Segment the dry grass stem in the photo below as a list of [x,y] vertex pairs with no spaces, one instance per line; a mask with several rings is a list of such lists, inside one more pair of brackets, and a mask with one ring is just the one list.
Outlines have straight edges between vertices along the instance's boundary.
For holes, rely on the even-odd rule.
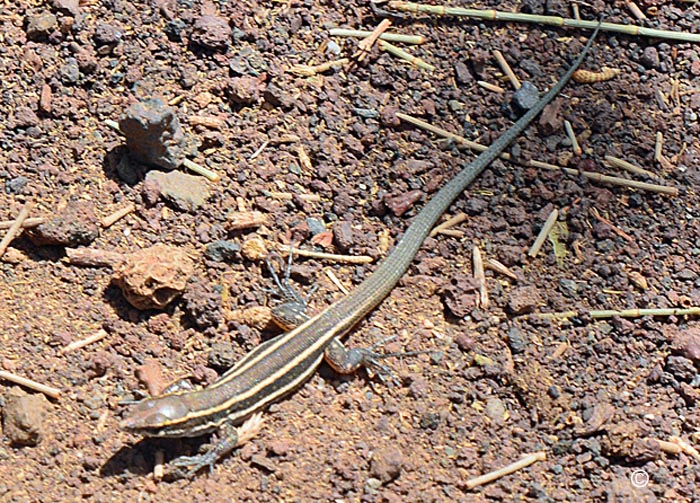
[[79,248],[65,248],[67,262],[72,265],[94,267],[113,267],[124,259],[125,254],[109,250],[81,247]]
[[499,261],[495,259],[490,258],[485,261],[485,267],[493,271],[508,277],[514,280],[518,279],[516,274],[512,272],[512,271]]
[[281,252],[287,254],[291,252],[296,256],[298,256],[328,260],[336,262],[354,264],[363,264],[372,263],[373,261],[372,257],[366,256],[357,256],[333,254],[291,247],[287,245],[280,245],[277,249]]
[[165,457],[165,453],[161,448],[155,451],[154,459],[153,476],[153,480],[157,481],[161,481],[164,477]]
[[501,69],[509,80],[514,89],[519,89],[522,85],[520,81],[515,74],[503,55],[499,50],[494,50],[493,53],[494,56]]
[[405,50],[398,47],[386,41],[380,40],[377,45],[383,50],[417,67],[427,71],[435,71],[436,68],[423,60],[410,54]]
[[647,17],[635,3],[630,1],[631,2],[627,2],[627,7],[634,17],[638,20],[643,20],[647,19]]
[[135,206],[133,203],[129,203],[128,205],[121,209],[116,211],[110,215],[104,217],[101,221],[102,226],[106,228],[109,227],[127,215],[131,213],[135,210]]
[[248,229],[258,227],[265,224],[267,221],[267,215],[257,211],[238,211],[236,212],[232,212],[228,214],[227,219],[228,223],[227,228],[234,231]]
[[350,293],[348,289],[343,285],[337,277],[332,270],[328,269],[323,270],[330,280],[343,294],[347,295]]
[[193,172],[203,176],[212,182],[216,182],[220,180],[220,175],[207,168],[192,161],[188,159],[184,159],[182,165],[186,168]]
[[543,450],[538,452],[524,456],[520,460],[515,462],[500,469],[469,480],[465,483],[465,487],[470,490],[478,486],[484,485],[503,477],[509,475],[527,467],[539,461],[544,461],[546,458],[546,454]]
[[478,288],[477,307],[487,310],[490,305],[484,270],[484,265],[481,253],[478,246],[474,245],[472,250],[473,270],[473,275]]
[[99,341],[107,337],[108,333],[104,329],[100,329],[94,334],[86,338],[75,341],[72,342],[60,350],[59,354],[63,355],[84,347]]
[[249,158],[250,161],[254,160],[261,155],[261,154],[267,147],[270,143],[270,141],[266,139],[261,145]]
[[347,58],[340,58],[342,59],[335,60],[320,64],[311,66],[311,65],[296,64],[289,68],[289,72],[302,77],[310,77],[327,71],[345,66],[351,61]]
[[[407,35],[396,33],[385,33],[380,34],[379,39],[391,42],[402,43],[417,45],[425,43],[426,37],[418,35]],[[332,36],[365,38],[372,34],[372,31],[347,29],[339,28],[334,28],[329,30],[329,35]]]
[[660,450],[666,453],[675,455],[680,454],[683,450],[677,443],[673,442],[666,441],[654,438],[653,440],[659,445]]
[[669,440],[679,446],[683,452],[693,458],[696,462],[700,462],[700,452],[694,447],[679,437],[675,436],[671,436]]
[[[488,9],[484,10],[421,4],[401,1],[389,1],[388,7],[399,11],[415,13],[424,13],[442,16],[466,17],[476,19],[491,21],[530,23],[551,26],[595,30],[599,25],[598,21],[575,19],[556,16],[547,16],[495,10]],[[659,38],[689,42],[700,42],[700,33],[695,33],[648,28],[639,26],[602,22],[599,29],[604,32],[621,33],[633,36],[641,36],[653,38]]]
[[558,216],[558,210],[555,208],[549,215],[536,239],[531,248],[528,252],[528,256],[532,258],[536,257],[557,220]]
[[275,199],[286,201],[291,201],[296,197],[306,202],[321,202],[321,197],[317,194],[294,194],[286,192],[269,191],[265,191],[265,195],[266,195]]
[[42,384],[27,378],[19,376],[10,372],[0,370],[0,378],[39,392],[43,393],[51,398],[56,399],[60,397],[61,391],[56,388]]
[[27,220],[31,206],[31,203],[26,203],[22,208],[14,222],[11,225],[0,243],[0,257],[2,257],[11,243],[18,235],[21,231],[24,222]]
[[656,174],[648,170],[642,168],[630,162],[610,155],[606,155],[605,160],[610,166],[620,168],[625,170],[631,173],[647,176],[658,180],[660,177]]
[[203,116],[195,115],[187,118],[188,122],[191,126],[202,126],[214,130],[220,130],[224,128],[225,122],[224,120],[218,117],[208,116]]
[[[35,227],[44,223],[45,219],[40,217],[34,217],[32,218],[26,218],[22,223],[22,227],[23,229]],[[0,230],[10,229],[17,219],[14,220],[4,221],[0,221]]]
[[505,89],[497,85],[484,81],[479,80],[481,81],[477,81],[477,84],[483,88],[484,88],[492,92],[500,93],[501,94],[505,93]]
[[464,213],[459,213],[454,215],[435,227],[433,229],[430,234],[431,237],[446,230],[459,224],[467,220],[468,216]]
[[656,134],[656,139],[654,153],[654,160],[658,162],[663,155],[663,134],[660,130]]
[[644,309],[610,310],[594,310],[589,312],[590,316],[595,319],[610,318],[615,316],[627,318],[638,318],[646,316],[692,316],[700,314],[700,307],[691,307],[687,308],[661,308],[657,309],[651,308]]
[[612,79],[621,73],[621,70],[613,68],[604,67],[599,71],[593,71],[582,69],[576,70],[572,75],[572,80],[578,83],[584,83],[588,84],[607,81]]
[[[532,160],[519,162],[521,165],[543,169],[559,171],[572,176],[581,176],[594,181],[633,188],[675,196],[679,193],[677,188],[637,181],[627,179],[593,172],[583,171],[571,168],[567,168],[540,161]],[[397,111],[396,116],[403,120],[444,138],[452,140],[463,146],[478,152],[484,152],[488,147],[472,141],[460,136],[435,126],[422,120]],[[511,160],[511,155],[504,153],[500,155],[500,159]]]
[[575,155],[579,156],[582,154],[582,150],[579,144],[571,124],[568,120],[565,120],[564,123],[566,133],[570,140],[572,145],[572,149]]
[[[220,175],[212,171],[207,168],[187,159],[186,158],[183,162],[182,166],[192,171],[205,177],[212,182],[216,182],[220,180]],[[123,134],[117,122],[111,119],[107,119],[103,121],[103,123],[117,132]]]

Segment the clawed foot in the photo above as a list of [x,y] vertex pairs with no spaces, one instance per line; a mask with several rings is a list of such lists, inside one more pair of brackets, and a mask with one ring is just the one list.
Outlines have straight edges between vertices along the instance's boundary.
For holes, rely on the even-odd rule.
[[228,454],[234,449],[242,445],[258,434],[262,427],[264,420],[261,412],[256,412],[238,428],[226,423],[220,429],[220,437],[214,442],[207,444],[205,452],[194,456],[181,456],[171,461],[168,465],[171,470],[167,477],[173,480],[182,479],[192,479],[198,472],[208,466],[210,474],[216,462]]

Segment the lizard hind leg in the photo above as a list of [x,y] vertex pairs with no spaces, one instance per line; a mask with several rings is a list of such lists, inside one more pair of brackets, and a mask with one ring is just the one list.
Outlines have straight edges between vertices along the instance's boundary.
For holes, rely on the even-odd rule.
[[309,297],[317,290],[316,284],[305,298],[291,285],[290,278],[290,274],[292,263],[292,253],[290,252],[289,256],[283,277],[281,279],[274,266],[270,258],[266,259],[265,263],[276,287],[267,291],[283,301],[272,308],[272,318],[274,322],[284,330],[290,330],[302,324],[308,320],[307,306]]

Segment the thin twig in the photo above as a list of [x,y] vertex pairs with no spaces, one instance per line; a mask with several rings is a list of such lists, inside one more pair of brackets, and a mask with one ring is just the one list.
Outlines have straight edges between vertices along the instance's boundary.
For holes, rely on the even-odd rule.
[[[633,188],[675,196],[677,196],[679,192],[677,188],[616,177],[593,172],[583,171],[571,168],[567,168],[540,161],[533,160],[521,161],[517,160],[518,163],[525,166],[557,171],[570,175],[577,176],[581,176],[594,181]],[[396,112],[396,116],[405,121],[422,128],[444,138],[452,140],[463,146],[478,152],[484,152],[488,147],[472,141],[440,128],[418,118],[400,112]],[[499,158],[512,161],[513,160],[510,154],[502,153]]]
[[59,354],[63,355],[94,343],[99,341],[107,337],[108,333],[104,329],[100,329],[94,334],[88,337],[72,342],[60,350]]
[[15,220],[0,243],[0,257],[2,257],[10,244],[17,236],[22,228],[23,223],[28,217],[29,211],[31,207],[31,203],[26,203],[22,208]]
[[[380,34],[379,39],[391,42],[403,43],[416,45],[425,43],[426,37],[419,35],[407,35],[396,33],[385,33]],[[347,29],[339,28],[334,28],[329,30],[329,36],[350,37],[354,37],[365,38],[372,34],[372,31]]]
[[45,385],[24,377],[5,371],[0,371],[0,378],[20,385],[39,392],[43,393],[54,399],[60,398],[61,390],[50,386]]
[[478,290],[478,307],[485,310],[490,306],[490,301],[489,299],[484,270],[484,266],[480,250],[477,245],[474,245],[472,257],[473,263],[473,274]]
[[544,451],[540,451],[523,457],[519,460],[502,468],[483,475],[469,480],[465,483],[465,487],[470,490],[478,486],[486,484],[525,468],[533,464],[538,461],[542,461],[546,459],[546,454]]
[[499,50],[494,50],[493,54],[501,69],[509,80],[514,89],[519,89],[523,86],[520,81],[515,74],[503,55]]
[[463,17],[492,21],[515,22],[532,23],[560,27],[580,28],[594,30],[598,27],[604,32],[621,33],[636,36],[642,36],[689,42],[700,42],[700,34],[678,31],[672,31],[606,22],[602,22],[567,18],[555,16],[545,16],[493,10],[485,10],[429,5],[400,1],[389,1],[388,6],[399,11]]
[[627,241],[635,244],[636,240],[628,234],[623,231],[616,226],[609,220],[601,216],[598,211],[597,208],[593,207],[591,214],[599,221],[610,227],[613,232]]
[[391,21],[385,17],[369,35],[361,40],[358,44],[358,49],[353,56],[357,62],[362,62],[370,52],[372,47],[382,33],[391,26]]
[[558,211],[555,207],[549,215],[538,235],[530,250],[528,251],[528,255],[533,258],[538,254],[546,239],[553,227],[557,220],[558,216]]
[[567,120],[565,120],[564,123],[566,133],[570,140],[572,145],[572,149],[575,155],[579,156],[582,154],[582,150],[579,144],[571,123]]
[[[24,229],[36,227],[44,223],[45,219],[41,217],[33,217],[31,218],[26,218],[22,223],[22,228]],[[17,219],[14,220],[4,221],[0,221],[0,230],[10,229]]]
[[449,218],[442,223],[434,227],[430,233],[431,238],[432,237],[467,220],[468,219],[468,215],[462,212],[461,212]]
[[392,54],[409,63],[419,68],[429,71],[435,71],[436,68],[432,65],[419,58],[412,55],[405,50],[398,47],[388,42],[380,40],[377,43],[380,48],[381,49]]
[[357,256],[333,254],[297,248],[293,248],[287,245],[280,245],[278,249],[283,253],[289,253],[291,250],[295,256],[300,256],[312,258],[318,258],[342,263],[357,264],[363,264],[372,263],[373,261],[372,257],[366,256]]
[[135,210],[135,206],[133,203],[129,203],[128,205],[123,208],[116,211],[112,214],[105,217],[101,220],[102,226],[106,228],[109,227]]

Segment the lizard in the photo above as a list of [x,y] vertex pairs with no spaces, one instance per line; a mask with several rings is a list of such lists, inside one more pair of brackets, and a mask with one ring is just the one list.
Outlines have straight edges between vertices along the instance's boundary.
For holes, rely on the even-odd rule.
[[583,61],[598,33],[599,25],[576,60],[562,77],[539,101],[479,155],[442,187],[417,214],[392,251],[371,274],[349,294],[290,330],[262,343],[251,351],[209,386],[195,390],[170,390],[161,395],[145,399],[133,405],[119,426],[124,430],[150,437],[195,437],[223,429],[226,435],[208,451],[195,456],[178,458],[172,462],[173,466],[187,468],[192,475],[205,466],[212,467],[215,462],[253,435],[259,427],[261,411],[268,405],[294,391],[313,373],[324,357],[337,372],[348,373],[363,365],[373,365],[376,360],[373,352],[357,348],[346,350],[339,340],[387,296],[407,270],[431,229],[446,210],[474,179],[518,137],[553,98],[557,96]]

